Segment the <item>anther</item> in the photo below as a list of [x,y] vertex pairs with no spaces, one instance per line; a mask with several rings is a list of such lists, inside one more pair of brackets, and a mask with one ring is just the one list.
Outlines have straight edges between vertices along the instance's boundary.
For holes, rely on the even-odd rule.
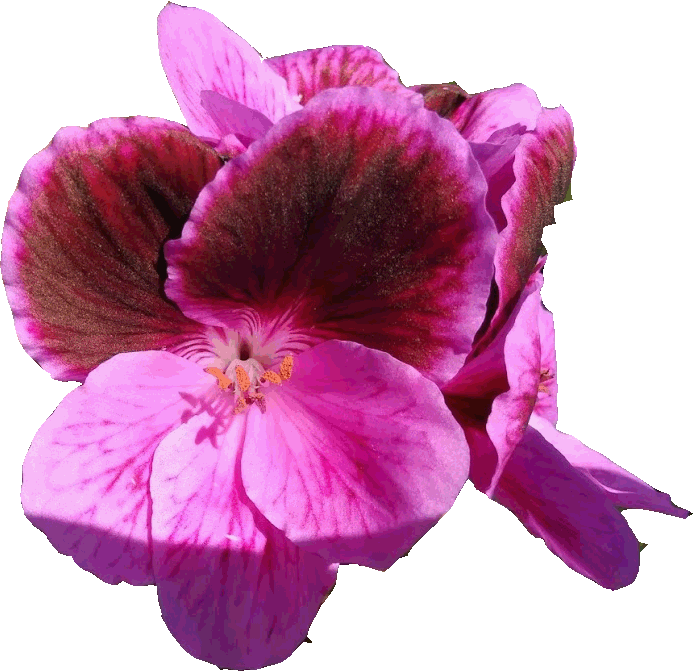
[[247,407],[248,405],[245,398],[242,396],[238,398],[234,411],[235,414],[239,414],[244,411]]
[[272,383],[280,385],[282,381],[282,377],[277,373],[273,371],[267,370],[263,375],[260,380],[267,380]]
[[219,368],[215,367],[209,367],[204,369],[205,372],[214,376],[218,381],[219,387],[224,390],[233,384],[232,380],[225,375]]
[[284,358],[280,366],[280,371],[279,375],[282,380],[286,380],[290,379],[292,373],[293,365],[293,358],[290,354],[284,357]]
[[237,383],[241,391],[246,392],[250,388],[251,384],[248,374],[244,368],[238,365],[235,369]]

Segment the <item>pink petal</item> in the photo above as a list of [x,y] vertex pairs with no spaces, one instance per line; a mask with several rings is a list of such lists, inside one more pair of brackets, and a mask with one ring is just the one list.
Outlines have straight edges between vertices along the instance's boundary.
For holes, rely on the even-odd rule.
[[310,343],[332,338],[352,340],[390,353],[440,382],[458,372],[486,312],[496,231],[484,205],[487,184],[467,144],[448,122],[397,94],[364,88],[349,87],[321,93],[303,110],[282,120],[242,155],[227,164],[200,197],[180,240],[168,242],[165,249],[170,272],[165,291],[192,319],[224,326],[234,320],[234,311],[252,306],[267,321],[282,318]]
[[136,585],[153,584],[150,532],[151,503],[148,489],[153,452],[162,438],[181,422],[190,410],[190,399],[199,396],[210,384],[210,377],[194,364],[168,353],[158,352],[119,354],[90,373],[84,385],[71,392],[39,430],[23,464],[22,504],[28,518],[44,533],[59,552],[72,556],[77,564],[106,582],[114,584],[124,581]]
[[126,119],[104,119],[84,128],[63,128],[48,147],[27,162],[9,206],[2,241],[2,273],[20,342],[34,359],[57,379],[82,381],[89,371],[118,352],[157,349],[175,344],[197,332],[200,326],[187,319],[161,292],[165,271],[160,247],[166,238],[178,236],[197,196],[222,163],[218,155],[177,124],[162,120],[135,117]]
[[529,428],[507,463],[493,499],[512,511],[532,534],[543,539],[550,550],[564,561],[569,567],[606,588],[615,590],[633,583],[639,569],[639,544],[626,521],[609,500],[600,487],[573,466],[535,429]]
[[201,105],[218,126],[222,138],[230,134],[235,134],[247,146],[264,135],[274,124],[262,114],[236,101],[228,99],[214,91],[201,91]]
[[468,141],[480,143],[489,141],[491,136],[497,131],[517,125],[523,127],[525,131],[533,130],[542,108],[535,92],[522,84],[513,85],[472,95],[462,102],[449,117],[458,130]]
[[296,547],[262,517],[244,495],[239,473],[239,452],[246,430],[246,415],[238,415],[216,428],[212,416],[199,415],[163,440],[157,449],[153,463],[151,487],[153,505],[152,524],[155,574],[162,614],[168,628],[184,649],[196,658],[227,668],[254,669],[283,661],[301,644],[322,602],[335,582],[337,567]]
[[300,102],[304,105],[317,94],[326,89],[350,86],[364,86],[409,95],[408,89],[402,85],[397,72],[385,63],[380,53],[373,49],[363,46],[333,46],[298,52],[266,59],[265,63],[286,80],[290,93],[297,95]]
[[516,151],[513,164],[514,182],[500,200],[505,222],[497,224],[502,230],[495,256],[495,279],[499,289],[499,307],[490,327],[493,332],[498,321],[503,320],[505,310],[516,301],[536,263],[541,253],[541,237],[544,226],[554,223],[554,206],[562,202],[569,186],[574,158],[573,128],[569,115],[561,108],[541,110],[534,130],[523,135]]
[[260,55],[246,42],[209,13],[201,10],[168,3],[160,13],[158,19],[159,50],[162,64],[168,80],[191,131],[200,137],[221,139],[223,132],[201,102],[201,92],[213,91],[260,113],[273,122],[302,107],[289,95],[285,81],[261,60]]
[[[514,448],[523,436],[536,399],[540,376],[541,344],[538,326],[538,315],[541,309],[540,291],[543,280],[538,264],[514,310],[494,339],[484,348],[475,350],[474,356],[470,357],[458,374],[443,389],[447,403],[460,423],[466,428],[471,452],[471,479],[477,488],[492,496],[501,473]],[[469,435],[468,427],[476,429],[474,435]]]
[[552,313],[543,307],[540,311],[539,318],[539,328],[541,347],[541,383],[533,412],[537,415],[546,419],[556,426],[558,419],[557,394],[558,389],[557,380],[557,372],[555,342],[555,334]]
[[599,487],[614,505],[624,509],[644,509],[684,518],[692,513],[673,504],[668,495],[655,489],[601,454],[587,447],[574,437],[557,431],[549,420],[533,413],[529,423],[534,428],[565,457],[572,466],[586,476]]
[[296,357],[292,378],[267,399],[267,413],[251,408],[242,459],[242,477],[248,495],[267,519],[298,545],[339,563],[357,563],[385,570],[415,544],[452,505],[468,475],[468,453],[464,435],[447,408],[436,385],[390,355],[349,342],[328,341]]

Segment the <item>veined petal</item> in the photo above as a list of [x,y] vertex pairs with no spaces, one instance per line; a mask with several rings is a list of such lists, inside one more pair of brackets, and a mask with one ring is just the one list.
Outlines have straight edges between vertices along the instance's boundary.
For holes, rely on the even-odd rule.
[[601,489],[614,505],[626,509],[644,509],[684,518],[688,517],[692,513],[673,504],[669,495],[657,490],[599,453],[587,447],[574,437],[556,430],[549,420],[533,412],[529,424],[534,428],[565,457],[572,466],[586,476]]
[[84,385],[71,392],[39,430],[26,457],[23,469],[22,502],[27,518],[44,533],[59,552],[72,556],[77,564],[106,582],[116,584],[123,581],[136,585],[153,584],[150,532],[151,505],[149,487],[152,457],[159,442],[190,413],[191,399],[199,397],[210,385],[210,377],[194,364],[168,353],[160,352],[139,352],[117,355],[90,373]]
[[544,226],[554,223],[554,206],[562,202],[569,186],[574,160],[573,128],[570,117],[562,107],[554,109],[543,109],[538,117],[535,129],[523,135],[516,150],[513,164],[514,182],[501,198],[501,207],[506,222],[497,224],[502,229],[495,255],[495,279],[499,289],[499,307],[490,327],[492,332],[521,292],[541,253],[541,237]]
[[233,32],[211,14],[202,10],[168,3],[160,13],[158,19],[159,48],[161,61],[168,80],[191,131],[201,137],[219,140],[224,134],[214,117],[210,115],[200,98],[203,91],[213,91],[260,113],[273,122],[302,107],[290,96],[285,80],[263,62],[259,54],[244,40]]
[[461,370],[443,389],[447,404],[461,424],[476,429],[476,433],[469,435],[471,454],[471,478],[476,487],[491,496],[506,463],[514,449],[523,436],[534,405],[540,381],[541,343],[538,325],[538,315],[542,309],[540,291],[543,281],[540,264],[536,268],[514,310],[494,339],[467,361]]
[[162,614],[168,628],[184,649],[196,658],[227,668],[257,669],[284,660],[301,644],[323,600],[335,582],[337,567],[297,547],[260,515],[244,494],[239,473],[240,450],[246,431],[246,415],[236,415],[225,427],[215,427],[215,418],[201,414],[163,440],[155,453],[151,482],[153,507],[152,524],[155,574]]
[[364,46],[331,46],[298,52],[266,59],[265,63],[286,80],[290,92],[298,97],[300,103],[304,105],[317,94],[326,89],[350,86],[364,86],[408,95],[408,89],[402,85],[397,72],[387,65],[378,51]]
[[238,102],[225,97],[214,91],[202,91],[200,98],[203,107],[218,126],[222,139],[233,133],[246,146],[263,136],[274,124],[261,113]]
[[555,333],[552,313],[542,306],[539,315],[539,330],[541,346],[541,372],[540,385],[533,413],[546,419],[556,426],[558,419],[557,394],[558,390],[557,379],[557,368],[555,344]]
[[178,124],[162,120],[138,117],[97,121],[86,128],[63,128],[49,146],[29,160],[21,175],[18,187],[10,201],[2,241],[2,272],[19,339],[29,354],[56,379],[81,381],[96,366],[118,352],[157,349],[174,344],[198,331],[200,326],[189,320],[163,294],[164,261],[161,253],[163,241],[179,234],[202,187],[211,180],[222,162],[215,153]]
[[242,477],[248,496],[268,519],[298,545],[338,563],[356,563],[385,570],[415,544],[451,506],[467,478],[469,460],[464,434],[446,407],[440,390],[414,369],[387,354],[348,342],[329,340],[297,356],[291,379],[267,398],[267,411],[263,414],[251,407],[242,459]]
[[542,108],[535,91],[521,84],[514,84],[510,86],[471,95],[461,102],[448,117],[462,135],[470,142],[482,143],[490,140],[491,136],[498,131],[518,125],[526,131],[533,130]]
[[242,155],[229,162],[200,196],[180,240],[168,242],[165,249],[169,273],[165,291],[189,317],[223,327],[233,320],[235,310],[251,307],[267,319],[286,314],[292,328],[314,342],[332,338],[350,340],[390,353],[436,381],[448,380],[459,370],[485,313],[493,269],[491,261],[497,233],[483,203],[487,185],[469,146],[446,120],[397,94],[349,86],[321,93],[303,110],[282,120]]
[[633,583],[639,569],[639,544],[626,521],[609,500],[602,488],[577,469],[536,430],[531,426],[508,460],[493,498],[513,512],[532,534],[543,539],[550,550],[564,561],[569,567],[606,588],[615,590]]

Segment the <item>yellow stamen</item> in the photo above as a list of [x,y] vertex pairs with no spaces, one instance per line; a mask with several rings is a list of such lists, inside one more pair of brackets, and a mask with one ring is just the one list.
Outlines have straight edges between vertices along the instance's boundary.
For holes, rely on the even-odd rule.
[[209,367],[204,369],[204,371],[214,376],[218,381],[219,387],[224,390],[233,384],[232,380],[227,377],[219,368],[215,367]]
[[293,365],[293,358],[290,354],[284,357],[284,358],[280,366],[280,372],[279,374],[282,380],[286,380],[290,379],[292,373]]
[[241,391],[246,392],[250,387],[250,379],[245,369],[238,365],[235,369],[237,383]]
[[262,375],[261,380],[265,379],[272,383],[277,384],[281,384],[282,380],[281,376],[277,373],[273,371],[268,370]]

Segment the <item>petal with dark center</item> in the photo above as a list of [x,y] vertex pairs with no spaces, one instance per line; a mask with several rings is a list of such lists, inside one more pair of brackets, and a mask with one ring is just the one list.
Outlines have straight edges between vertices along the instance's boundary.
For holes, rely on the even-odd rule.
[[514,84],[510,86],[471,95],[458,106],[452,114],[448,117],[462,135],[470,142],[482,143],[489,141],[493,134],[503,129],[519,125],[526,131],[533,130],[542,108],[537,96],[533,90],[521,84]]
[[492,257],[497,234],[485,207],[486,182],[468,145],[446,120],[394,93],[349,87],[321,93],[303,110],[282,120],[242,155],[227,164],[200,197],[180,240],[169,242],[165,249],[170,271],[165,291],[191,318],[224,327],[235,319],[233,311],[252,307],[265,318],[286,315],[292,329],[315,342],[333,338],[351,340],[392,354],[437,381],[449,379],[459,370],[485,314],[492,272]]
[[123,581],[136,585],[153,584],[150,532],[151,505],[149,483],[153,453],[159,442],[191,414],[191,399],[201,397],[211,385],[210,377],[193,363],[165,352],[139,352],[117,355],[90,373],[84,385],[71,392],[39,430],[26,457],[23,468],[22,503],[25,513],[32,523],[44,533],[59,552],[73,557],[76,563],[106,582],[116,584]]
[[550,421],[533,413],[529,423],[567,459],[572,466],[583,473],[594,483],[601,488],[607,497],[614,505],[624,509],[644,509],[684,518],[688,517],[692,513],[673,504],[669,495],[657,490],[599,453],[587,447],[574,437],[556,430]]
[[543,109],[537,120],[537,124],[534,130],[523,135],[516,150],[513,164],[514,182],[501,198],[501,207],[505,218],[495,256],[495,279],[499,289],[499,308],[490,328],[494,329],[496,321],[503,318],[509,306],[513,304],[522,290],[541,253],[541,237],[544,226],[554,223],[554,206],[562,202],[569,185],[574,159],[573,127],[569,116],[562,107],[554,109]]
[[630,527],[599,486],[577,469],[535,429],[529,428],[507,463],[493,499],[512,511],[532,534],[543,539],[550,550],[564,561],[569,567],[606,588],[614,590],[631,584],[637,576],[639,565],[639,544]]
[[169,2],[160,13],[158,19],[159,52],[163,68],[188,125],[193,133],[203,138],[220,140],[224,133],[201,99],[202,91],[213,91],[260,113],[273,122],[302,107],[289,94],[285,80],[263,62],[259,54],[244,40],[233,32],[211,14],[200,9],[183,7]]
[[335,582],[337,567],[296,547],[261,515],[244,494],[239,471],[240,450],[246,431],[246,415],[232,415],[229,425],[214,430],[215,418],[201,413],[165,439],[155,451],[151,480],[154,569],[162,614],[167,627],[185,650],[196,658],[215,664],[221,668],[255,669],[283,661],[302,643],[321,604]]
[[407,88],[403,86],[399,79],[398,73],[385,63],[380,53],[373,49],[363,46],[333,46],[298,52],[266,59],[265,63],[286,80],[291,93],[298,96],[300,102],[304,105],[312,98],[323,90],[351,86],[365,86],[387,91],[399,92],[405,95],[411,95]]
[[291,379],[267,397],[267,412],[251,409],[242,460],[242,477],[248,495],[266,517],[298,545],[338,563],[356,563],[384,570],[408,551],[450,508],[468,476],[468,452],[464,434],[446,407],[440,389],[413,369],[387,354],[345,341],[327,341],[297,356]]
[[49,146],[28,161],[9,205],[2,242],[2,272],[19,339],[29,354],[57,379],[81,381],[96,366],[118,352],[157,349],[174,344],[200,330],[162,293],[165,270],[162,248],[165,239],[178,236],[202,187],[214,176],[221,163],[217,154],[176,123],[134,116],[127,119],[104,119],[84,128],[63,128]]

